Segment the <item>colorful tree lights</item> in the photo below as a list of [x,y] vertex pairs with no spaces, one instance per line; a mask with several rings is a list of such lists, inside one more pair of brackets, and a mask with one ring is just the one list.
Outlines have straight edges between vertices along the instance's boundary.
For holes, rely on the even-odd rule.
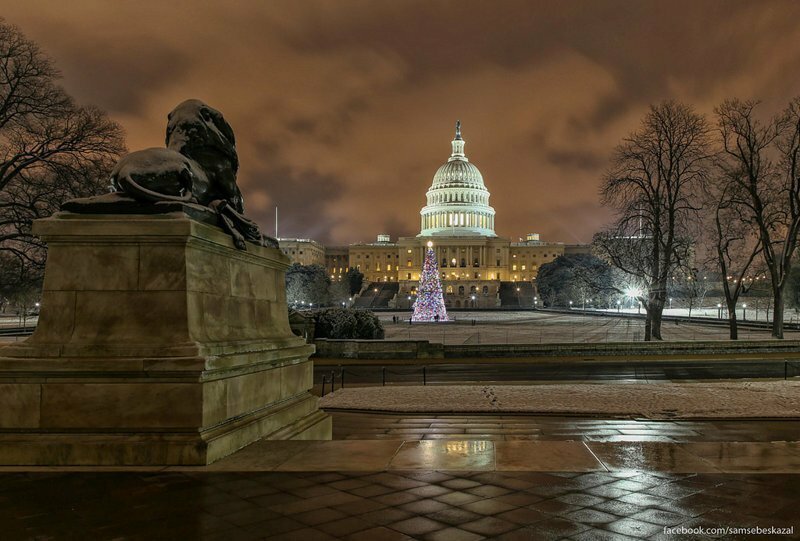
[[442,290],[435,253],[432,249],[432,243],[429,242],[423,265],[416,301],[414,303],[412,321],[438,322],[448,321],[447,314],[443,298]]

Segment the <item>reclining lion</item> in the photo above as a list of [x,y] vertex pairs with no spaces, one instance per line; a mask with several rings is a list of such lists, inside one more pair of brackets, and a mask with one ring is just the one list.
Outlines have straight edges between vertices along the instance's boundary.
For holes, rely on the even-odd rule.
[[172,201],[203,205],[216,211],[224,228],[233,236],[237,248],[245,249],[244,240],[263,243],[262,237],[256,224],[243,216],[244,209],[242,195],[236,183],[236,176],[239,164],[233,131],[220,112],[198,100],[192,99],[179,104],[169,115],[166,136],[166,148],[152,148],[130,153],[122,158],[111,172],[111,184],[114,190],[128,195],[139,201],[146,202]]

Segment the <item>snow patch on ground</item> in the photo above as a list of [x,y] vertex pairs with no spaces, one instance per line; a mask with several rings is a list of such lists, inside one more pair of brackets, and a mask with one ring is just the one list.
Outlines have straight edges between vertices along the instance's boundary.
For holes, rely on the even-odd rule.
[[393,412],[471,412],[587,415],[611,417],[628,417],[662,419],[731,418],[800,418],[800,381],[620,384],[480,385],[437,386],[400,386],[345,388],[323,397],[320,402],[321,408],[386,411]]

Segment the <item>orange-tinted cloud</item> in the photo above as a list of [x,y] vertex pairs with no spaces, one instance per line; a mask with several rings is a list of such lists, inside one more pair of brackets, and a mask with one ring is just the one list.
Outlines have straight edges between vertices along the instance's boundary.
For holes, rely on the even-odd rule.
[[80,101],[101,106],[125,126],[131,150],[162,144],[166,113],[181,100],[195,96],[220,109],[235,128],[241,161],[240,179],[248,212],[271,233],[275,204],[281,208],[281,236],[305,236],[336,244],[373,239],[377,233],[415,234],[419,227],[418,213],[434,172],[448,156],[454,120],[462,119],[467,156],[481,169],[497,213],[497,232],[514,238],[536,231],[549,240],[586,241],[610,216],[598,203],[597,189],[612,147],[637,124],[647,105],[670,97],[688,101],[709,114],[716,103],[728,96],[763,98],[766,112],[780,107],[800,89],[800,3],[789,1],[744,2],[729,0],[654,2],[557,0],[542,2],[392,1],[150,1],[130,2],[29,0],[25,2],[0,1],[0,12],[50,54],[64,73],[64,86]]

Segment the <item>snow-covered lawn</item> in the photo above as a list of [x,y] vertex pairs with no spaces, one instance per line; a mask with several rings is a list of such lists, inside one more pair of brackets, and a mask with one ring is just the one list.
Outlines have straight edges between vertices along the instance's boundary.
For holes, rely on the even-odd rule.
[[[524,344],[622,342],[643,341],[645,319],[587,316],[577,310],[572,312],[520,311],[494,312],[454,312],[450,315],[456,319],[456,323],[434,324],[408,324],[409,312],[384,312],[378,314],[383,323],[387,339],[427,340],[447,344]],[[729,331],[726,325],[708,325],[703,323],[666,321],[661,330],[666,341],[729,340]],[[761,329],[739,328],[739,338],[743,340],[771,340],[771,330],[766,327]],[[785,330],[786,339],[800,339],[800,331]],[[392,316],[400,316],[401,322],[392,322]],[[471,325],[473,319],[476,325]]]
[[434,386],[400,386],[345,388],[322,398],[320,404],[324,408],[409,412],[452,413],[475,412],[588,415],[661,419],[736,418],[800,418],[800,381],[772,381],[768,382],[741,382],[621,384],[473,385]]

